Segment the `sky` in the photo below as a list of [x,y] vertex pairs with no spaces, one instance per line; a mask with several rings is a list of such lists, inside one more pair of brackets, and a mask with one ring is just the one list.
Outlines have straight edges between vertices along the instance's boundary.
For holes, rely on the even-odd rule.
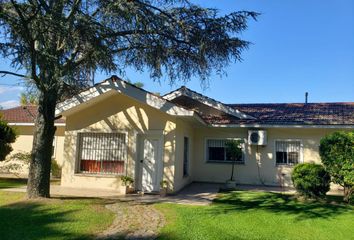
[[[143,82],[146,90],[163,94],[184,85],[203,94],[225,103],[269,103],[304,102],[305,92],[309,92],[309,102],[343,102],[354,101],[354,1],[350,0],[299,0],[295,1],[291,0],[194,0],[193,2],[202,6],[220,9],[220,14],[226,14],[233,11],[245,10],[254,11],[261,13],[257,21],[250,21],[248,29],[239,36],[242,39],[252,42],[250,48],[242,53],[243,62],[231,63],[225,70],[227,74],[221,78],[215,75],[211,76],[209,87],[204,89],[197,78],[190,79],[189,83],[181,83],[171,86],[163,78],[160,83],[150,80],[148,72],[137,72],[128,68],[123,78],[135,82]],[[6,108],[18,105],[19,95],[23,88],[18,85],[19,81],[16,77],[0,77],[0,105]],[[7,59],[0,58],[0,70],[12,70]],[[115,73],[108,74],[97,73],[95,77],[97,83]]]

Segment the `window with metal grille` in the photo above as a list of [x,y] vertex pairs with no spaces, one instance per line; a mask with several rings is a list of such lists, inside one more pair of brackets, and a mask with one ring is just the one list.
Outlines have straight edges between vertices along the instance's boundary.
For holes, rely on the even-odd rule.
[[79,169],[81,173],[104,174],[123,174],[124,172],[125,163],[127,158],[127,151],[126,134],[122,133],[78,133],[79,147],[79,154],[78,156],[80,165]]
[[185,177],[189,175],[189,139],[188,137],[184,137],[184,148],[183,165],[183,176]]
[[[207,157],[207,161],[212,162],[233,162],[233,161],[226,148],[226,143],[229,139],[208,139],[206,145],[207,143],[207,153],[206,151]],[[244,163],[244,153],[243,153],[241,158],[235,160],[236,163]],[[244,144],[242,144],[242,149],[244,152]]]
[[300,157],[301,145],[300,141],[276,141],[276,164],[281,165],[294,165],[300,162]]

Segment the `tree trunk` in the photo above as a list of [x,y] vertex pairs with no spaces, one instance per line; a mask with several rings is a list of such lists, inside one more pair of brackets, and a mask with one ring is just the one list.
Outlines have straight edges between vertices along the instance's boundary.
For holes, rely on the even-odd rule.
[[48,92],[40,94],[39,98],[38,113],[35,123],[35,128],[32,151],[27,188],[27,194],[28,198],[50,198],[50,175],[52,151],[53,140],[56,129],[54,125],[55,117],[55,110],[57,94],[55,91],[48,91]]
[[344,195],[343,200],[348,203],[352,200],[351,199],[353,192],[353,188],[354,187],[350,186],[345,185],[344,188]]

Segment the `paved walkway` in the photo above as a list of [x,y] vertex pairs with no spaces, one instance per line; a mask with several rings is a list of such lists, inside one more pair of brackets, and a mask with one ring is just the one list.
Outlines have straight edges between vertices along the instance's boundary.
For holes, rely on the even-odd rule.
[[183,189],[175,195],[165,196],[167,197],[161,197],[158,195],[145,194],[143,195],[136,194],[130,195],[125,195],[117,198],[124,202],[136,201],[142,203],[153,203],[160,202],[181,204],[196,205],[209,205],[216,198],[220,188],[221,184],[207,183],[192,183]]
[[[223,184],[209,183],[192,183],[183,189],[175,195],[160,197],[159,195],[145,194],[144,195],[136,194],[122,195],[116,191],[111,190],[93,189],[63,187],[59,185],[51,185],[51,196],[87,197],[105,198],[116,199],[125,202],[129,202],[152,203],[161,202],[196,205],[209,205],[216,198],[219,191],[223,186]],[[245,185],[238,185],[236,189],[244,190],[287,193],[291,194],[295,193],[295,188],[286,188],[267,186]],[[26,185],[21,187],[4,189],[0,189],[3,191],[26,192]],[[327,194],[332,195],[341,195],[344,193],[339,189],[333,189]]]

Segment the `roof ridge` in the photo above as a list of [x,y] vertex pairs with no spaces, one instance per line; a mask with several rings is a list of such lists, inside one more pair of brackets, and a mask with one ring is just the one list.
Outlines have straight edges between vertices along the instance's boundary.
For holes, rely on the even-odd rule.
[[228,105],[230,106],[247,105],[292,105],[299,104],[306,105],[323,104],[345,104],[354,105],[354,102],[312,102],[308,103],[300,102],[293,102],[289,103],[228,103],[224,105]]

